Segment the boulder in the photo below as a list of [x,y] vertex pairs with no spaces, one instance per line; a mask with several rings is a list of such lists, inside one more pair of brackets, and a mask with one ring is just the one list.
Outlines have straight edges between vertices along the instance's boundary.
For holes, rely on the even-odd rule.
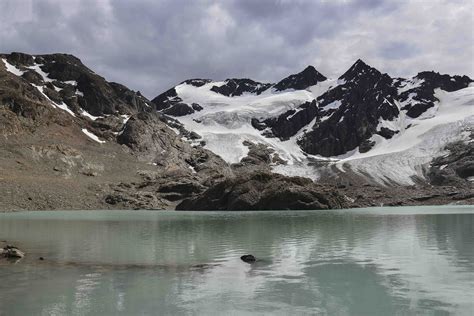
[[25,257],[25,253],[20,250],[16,247],[11,245],[6,245],[5,247],[1,248],[0,249],[0,256],[5,257],[3,258],[20,259],[24,257]]

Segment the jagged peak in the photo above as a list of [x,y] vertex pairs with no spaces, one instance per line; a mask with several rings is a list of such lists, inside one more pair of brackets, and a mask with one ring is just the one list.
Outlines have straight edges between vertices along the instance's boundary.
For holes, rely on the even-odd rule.
[[299,74],[304,73],[313,72],[317,72],[317,71],[314,66],[310,65],[308,65],[305,69],[300,72]]
[[340,79],[348,81],[349,81],[357,77],[363,76],[364,75],[377,76],[381,76],[382,74],[380,71],[364,62],[363,60],[359,58],[356,61],[343,75],[338,78]]
[[309,64],[305,69],[300,72],[296,74],[293,74],[285,78],[280,81],[274,86],[275,90],[280,91],[288,89],[302,90],[308,87],[316,84],[323,81],[327,80],[327,78],[315,69],[315,67]]
[[272,84],[258,82],[251,79],[245,78],[231,78],[224,80],[225,84],[219,86],[215,85],[210,89],[211,91],[222,94],[228,96],[237,96],[241,95],[246,92],[254,93],[259,94],[271,87]]

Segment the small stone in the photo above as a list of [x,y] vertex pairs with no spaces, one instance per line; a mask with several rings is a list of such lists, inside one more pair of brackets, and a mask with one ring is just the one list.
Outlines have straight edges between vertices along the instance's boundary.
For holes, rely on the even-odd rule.
[[255,256],[254,256],[250,254],[246,255],[244,255],[240,257],[241,260],[247,263],[254,263],[256,260]]

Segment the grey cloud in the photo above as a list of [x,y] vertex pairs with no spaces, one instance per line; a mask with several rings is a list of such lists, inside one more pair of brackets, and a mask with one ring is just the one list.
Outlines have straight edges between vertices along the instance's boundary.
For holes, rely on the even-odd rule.
[[473,76],[474,70],[473,57],[474,51],[473,18],[474,4],[471,0],[444,1],[402,0],[320,0],[230,0],[226,1],[200,0],[0,0],[0,52],[19,51],[38,53],[67,52],[77,55],[87,65],[110,80],[120,82],[151,97],[186,79],[196,77],[218,79],[230,77],[249,77],[260,81],[274,82],[311,64],[327,75],[335,77],[341,74],[359,57],[383,71],[398,76],[409,76],[419,71],[432,69],[444,72],[463,73]]

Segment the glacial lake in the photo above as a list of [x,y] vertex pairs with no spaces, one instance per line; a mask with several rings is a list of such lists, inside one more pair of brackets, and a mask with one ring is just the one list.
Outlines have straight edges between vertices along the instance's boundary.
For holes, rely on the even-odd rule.
[[[444,206],[358,209],[335,211],[235,212],[83,211],[0,213],[0,240],[18,246],[28,255],[17,263],[0,260],[0,315],[244,315],[249,314],[272,315],[304,315],[308,314],[331,315],[474,315],[474,206]],[[240,255],[251,253],[259,259],[254,265],[240,261]]]

